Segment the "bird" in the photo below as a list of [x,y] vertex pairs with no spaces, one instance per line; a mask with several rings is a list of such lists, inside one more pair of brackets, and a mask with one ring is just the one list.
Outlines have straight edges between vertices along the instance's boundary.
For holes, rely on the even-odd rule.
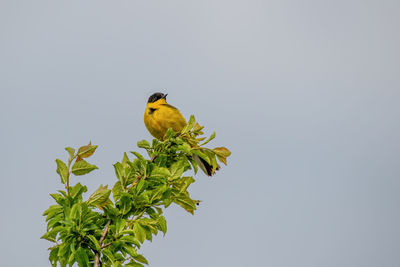
[[[168,94],[158,92],[151,95],[148,100],[144,115],[144,123],[150,134],[161,141],[165,139],[165,135],[168,129],[171,128],[177,133],[180,133],[187,124],[185,119],[180,112],[179,109],[171,105],[166,102],[166,98]],[[196,155],[193,155],[193,157],[196,162],[206,175],[211,176],[216,172],[211,165],[203,159]]]

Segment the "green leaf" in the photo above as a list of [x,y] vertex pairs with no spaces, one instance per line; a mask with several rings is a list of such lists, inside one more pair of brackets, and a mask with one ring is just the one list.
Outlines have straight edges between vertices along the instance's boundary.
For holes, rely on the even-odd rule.
[[73,158],[75,153],[75,149],[70,147],[66,147],[65,149],[69,154],[69,160],[71,161]]
[[93,244],[95,249],[98,251],[100,251],[100,246],[97,239],[92,235],[89,235],[87,236]]
[[75,253],[76,251],[75,245],[73,241],[70,245],[70,249],[72,253]]
[[124,154],[122,161],[121,162],[121,163],[124,168],[128,165],[129,162],[130,164],[130,161],[125,151]]
[[98,146],[97,145],[93,146],[91,145],[91,141],[88,145],[80,147],[78,150],[77,155],[81,158],[87,158],[91,156],[94,153]]
[[165,208],[169,207],[170,205],[173,201],[174,200],[170,197],[166,198],[165,199],[164,197],[163,202]]
[[168,139],[172,138],[176,136],[176,132],[171,128],[169,128],[166,132],[165,137],[166,135],[166,139]]
[[154,208],[152,207],[147,207],[145,211],[151,218],[156,217],[158,217],[158,215]]
[[65,227],[63,226],[58,226],[54,227],[51,231],[46,233],[40,238],[45,239],[46,239],[50,241],[54,242],[56,241],[51,241],[56,239],[58,233],[64,230]]
[[196,123],[193,129],[194,131],[199,132],[205,127],[203,126],[201,126],[197,123]]
[[198,165],[195,159],[191,158],[190,157],[190,162],[193,168],[194,173],[197,174],[198,170]]
[[73,266],[73,265],[76,261],[76,252],[72,252],[69,257],[68,260],[68,262],[69,266]]
[[57,224],[60,225],[62,220],[64,219],[64,215],[62,212],[58,214],[52,218],[48,220],[47,227],[46,226],[47,231],[50,231],[50,229],[54,228]]
[[138,159],[142,161],[146,161],[146,160],[140,153],[133,151],[130,152],[135,155]]
[[102,206],[100,205],[106,203],[109,198],[111,191],[111,190],[106,188],[109,186],[105,185],[107,186],[100,185],[100,186],[89,198],[86,202],[88,205],[93,206]]
[[72,167],[72,173],[77,176],[86,174],[96,169],[98,169],[98,167],[89,163],[84,160],[80,160],[80,161],[74,163],[74,164]]
[[120,209],[122,214],[124,215],[128,213],[131,209],[132,205],[132,201],[130,197],[127,195],[125,195],[121,197],[120,202]]
[[181,193],[178,197],[173,200],[175,203],[179,205],[187,211],[193,215],[194,214],[194,210],[196,210],[195,201],[191,199],[186,195],[182,193]]
[[166,178],[172,175],[168,169],[169,168],[154,166],[154,168],[151,173],[151,177],[158,178]]
[[216,135],[214,131],[213,133],[206,141],[199,145],[200,146],[202,146],[208,143],[215,138]]
[[115,209],[112,205],[107,205],[102,207],[106,215],[111,218],[115,218],[115,217],[119,216],[119,211],[116,207]]
[[157,212],[160,216],[163,212],[162,208],[158,207],[154,207],[157,211]]
[[216,155],[218,159],[220,162],[225,164],[226,166],[227,164],[226,158],[219,155]]
[[56,190],[63,195],[65,197],[67,197],[68,196],[66,192],[63,190]]
[[173,184],[179,191],[179,193],[186,191],[190,184],[191,184],[196,181],[195,180],[194,178],[189,176],[185,176],[173,183],[175,184]]
[[54,210],[57,210],[57,212],[60,208],[62,211],[62,208],[58,205],[52,205],[46,210],[45,210],[43,214],[42,215],[42,216],[46,216],[47,215]]
[[134,231],[131,229],[128,228],[123,230],[118,234],[122,235],[127,234],[128,236],[132,236],[134,235]]
[[139,194],[141,193],[143,189],[145,189],[146,182],[145,180],[141,180],[134,186],[138,195]]
[[140,148],[149,149],[150,147],[150,146],[149,142],[145,140],[140,140],[142,141],[137,142],[137,146]]
[[129,245],[125,245],[124,248],[124,249],[127,253],[133,257],[137,256],[137,252],[135,248]]
[[[192,154],[196,155],[201,158],[204,159],[207,163],[211,165],[210,159],[209,158],[206,154],[201,151],[197,149],[193,149],[192,152]],[[195,156],[194,157],[195,159]]]
[[182,175],[185,170],[186,165],[187,167],[187,162],[182,160],[179,161],[174,163],[173,163],[170,168],[170,172],[171,174],[169,180],[177,179],[178,178]]
[[109,261],[113,262],[115,259],[112,252],[107,248],[105,249],[103,249],[102,252],[103,255],[108,258]]
[[165,235],[167,231],[167,224],[165,219],[164,216],[160,216],[158,219],[158,224],[159,228],[163,233]]
[[56,242],[56,238],[52,236],[51,236],[49,232],[48,232],[41,236],[41,239],[45,239],[51,242]]
[[122,236],[120,239],[120,240],[125,242],[126,243],[130,244],[134,244],[135,246],[140,247],[140,244],[138,240],[134,237],[129,235],[124,235],[126,236]]
[[191,115],[187,125],[182,129],[181,134],[184,134],[188,132],[192,129],[195,124],[195,119],[194,115]]
[[87,192],[87,187],[85,186],[83,186],[79,183],[78,183],[74,186],[70,187],[70,191],[71,197],[75,198],[76,197],[82,195],[82,193]]
[[215,171],[218,167],[218,163],[217,165],[216,157],[214,152],[209,150],[205,150],[204,153],[208,156],[210,160],[210,164],[213,168]]
[[122,190],[122,186],[120,181],[117,181],[114,185],[113,190],[112,188],[113,197],[114,201],[117,201],[121,196]]
[[155,190],[155,191],[150,199],[150,202],[153,202],[158,200],[161,199],[161,198],[163,194],[167,189],[167,186],[166,185],[162,185],[162,186]]
[[56,267],[57,265],[58,257],[58,253],[59,247],[57,246],[54,247],[49,249],[51,250],[49,256],[49,260],[51,263],[53,267]]
[[153,235],[153,234],[152,230],[156,230],[154,232],[154,234],[157,234],[157,229],[153,227],[154,228],[151,228],[147,226],[148,227],[144,227],[146,231],[145,234],[146,232],[146,239],[150,241],[152,241]]
[[144,265],[136,262],[134,262],[133,261],[125,265],[127,267],[144,267]]
[[58,252],[58,257],[64,257],[64,255],[68,254],[70,251],[70,244],[66,242],[65,242],[61,244],[60,247],[59,251]]
[[225,158],[231,155],[231,153],[227,148],[223,147],[216,147],[218,148],[214,148],[213,151],[218,155],[225,157]]
[[139,262],[143,263],[148,265],[148,263],[147,259],[143,256],[139,254],[137,256],[133,256],[133,258]]
[[184,143],[182,144],[177,146],[177,150],[180,151],[181,151],[187,154],[191,155],[191,147],[188,143]]
[[66,164],[62,161],[58,159],[56,159],[57,167],[56,172],[60,175],[61,181],[64,185],[66,183],[68,176],[68,168]]
[[58,253],[59,247],[57,246],[52,249],[51,249],[49,257],[49,259],[53,267],[57,267],[58,257]]
[[151,192],[152,191],[144,191],[144,192],[140,194],[136,199],[135,197],[135,205],[138,205],[140,203],[141,206],[146,205],[144,206],[148,205],[152,204],[150,202],[150,198],[149,200]]
[[212,150],[216,155],[219,161],[227,165],[227,163],[226,159],[231,153],[227,148],[223,147],[217,147],[219,148],[215,148]]
[[63,213],[63,208],[59,205],[51,205],[43,214],[43,216],[46,216],[47,214],[46,221],[48,221],[52,218],[59,214]]
[[89,258],[85,251],[82,247],[79,247],[76,251],[75,256],[76,254],[76,258],[75,258],[78,263],[79,267],[88,267],[89,265]]
[[191,129],[192,129],[195,123],[195,119],[194,115],[191,115],[188,122],[188,128]]
[[49,196],[54,197],[52,198],[56,200],[55,201],[60,205],[63,206],[65,202],[65,198],[61,195],[56,193],[49,194],[51,195]]
[[124,230],[126,224],[126,220],[124,219],[118,218],[114,220],[115,227],[115,231],[117,235],[118,234]]
[[144,228],[138,223],[134,223],[133,228],[134,234],[135,232],[135,236],[142,244],[146,238],[146,232]]
[[114,167],[115,173],[118,179],[123,186],[125,183],[124,179],[123,178],[124,175],[123,168],[122,164],[119,162],[118,162],[113,165]]
[[72,207],[68,217],[72,219],[75,219],[80,217],[82,212],[82,210],[81,203],[75,203]]

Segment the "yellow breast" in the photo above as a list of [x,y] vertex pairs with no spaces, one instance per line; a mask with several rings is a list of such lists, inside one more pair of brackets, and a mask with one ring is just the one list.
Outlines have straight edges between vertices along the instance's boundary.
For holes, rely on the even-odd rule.
[[168,129],[171,128],[178,133],[187,125],[186,121],[178,109],[166,103],[165,99],[160,99],[153,103],[148,103],[144,115],[144,122],[149,132],[156,138],[162,140],[165,138],[165,134]]

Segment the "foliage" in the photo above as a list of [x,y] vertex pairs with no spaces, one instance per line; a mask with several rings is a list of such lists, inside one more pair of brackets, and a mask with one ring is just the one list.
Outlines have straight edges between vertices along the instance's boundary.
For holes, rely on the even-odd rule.
[[138,267],[148,263],[145,257],[137,252],[144,240],[149,240],[160,231],[165,234],[167,230],[167,224],[162,210],[175,203],[193,215],[200,201],[192,199],[187,188],[196,180],[185,173],[192,168],[197,173],[197,164],[192,156],[197,155],[211,164],[215,170],[218,166],[217,159],[226,165],[226,159],[230,154],[229,150],[223,147],[211,149],[202,147],[215,137],[215,132],[206,141],[203,136],[202,127],[191,117],[187,125],[179,135],[168,129],[164,142],[154,139],[151,146],[145,139],[137,143],[138,147],[146,150],[149,159],[136,152],[130,152],[135,156],[132,161],[125,152],[122,161],[114,164],[115,173],[117,180],[111,189],[106,186],[101,185],[87,200],[83,200],[83,193],[87,192],[87,187],[79,183],[70,186],[71,174],[78,176],[92,172],[98,167],[85,160],[93,155],[97,147],[90,143],[76,150],[70,147],[65,148],[69,155],[67,163],[57,159],[57,172],[65,189],[49,195],[55,200],[56,204],[49,207],[43,214],[46,218],[47,226],[47,232],[41,237],[56,244],[50,248],[49,259],[52,265],[71,266],[76,262],[80,267],[89,266],[122,266]]

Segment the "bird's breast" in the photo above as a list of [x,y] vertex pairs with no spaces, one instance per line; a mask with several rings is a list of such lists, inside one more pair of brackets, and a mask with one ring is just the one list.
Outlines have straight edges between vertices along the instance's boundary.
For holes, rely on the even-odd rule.
[[187,123],[181,114],[178,109],[177,109],[172,106],[165,104],[157,105],[153,105],[147,107],[144,116],[144,121],[147,128],[152,135],[157,138],[162,140],[166,132],[171,127],[175,132],[179,133]]

